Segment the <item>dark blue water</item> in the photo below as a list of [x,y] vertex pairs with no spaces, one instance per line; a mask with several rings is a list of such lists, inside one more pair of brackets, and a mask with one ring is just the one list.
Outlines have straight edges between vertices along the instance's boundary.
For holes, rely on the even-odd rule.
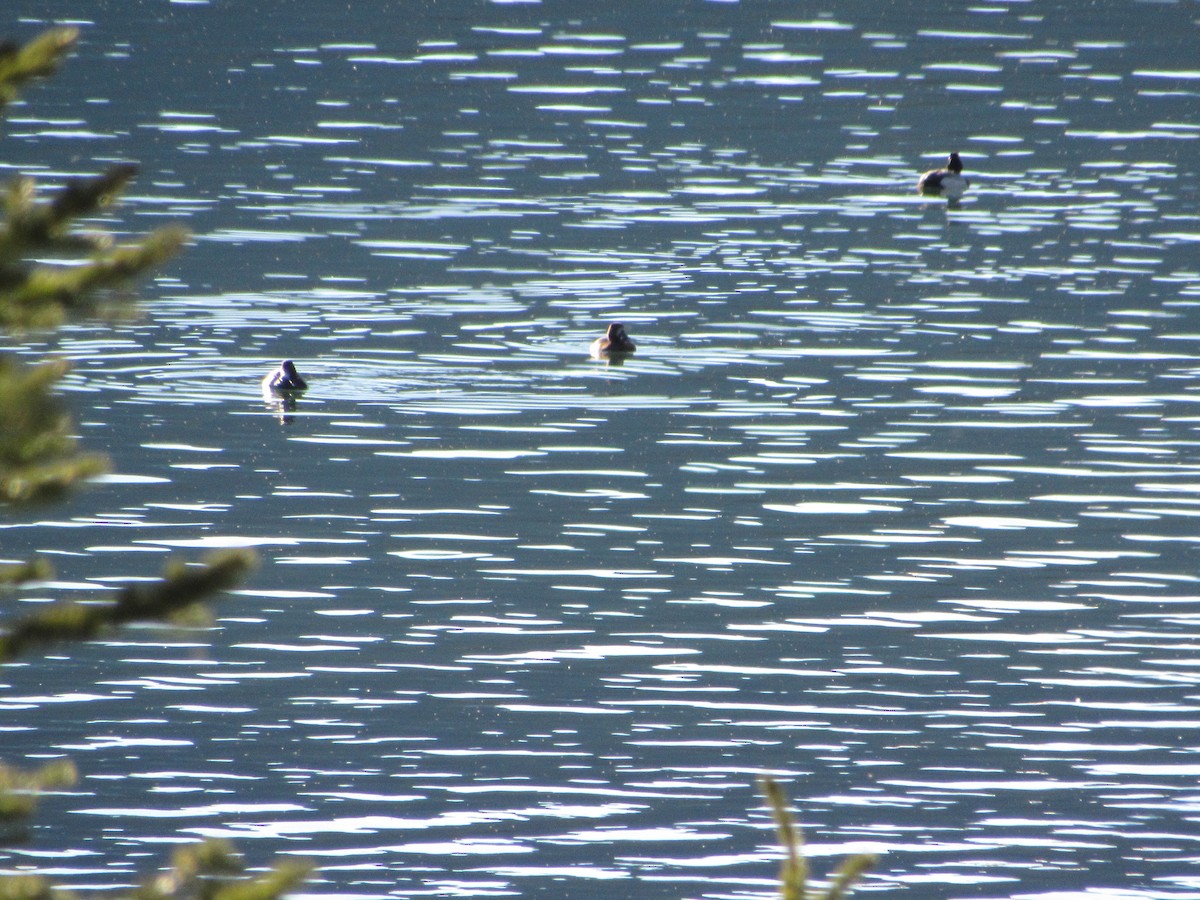
[[[282,4],[19,1],[8,31],[26,38],[51,21],[81,22],[81,47],[62,73],[9,112],[3,169],[36,173],[46,187],[119,158],[143,164],[131,197],[100,224],[128,235],[185,220],[196,243],[145,286],[141,319],[25,338],[20,353],[63,352],[75,362],[70,395],[85,444],[114,458],[114,474],[61,507],[0,519],[0,557],[49,554],[57,579],[14,598],[16,608],[153,576],[169,555],[254,546],[263,565],[205,629],[140,628],[3,670],[0,745],[8,762],[70,755],[84,774],[76,790],[46,801],[27,844],[4,850],[4,870],[38,870],[75,889],[129,884],[183,840],[230,836],[255,864],[293,853],[320,865],[307,893],[346,896],[764,897],[774,894],[778,851],[753,781],[766,772],[787,783],[818,875],[851,851],[881,855],[862,891],[926,898],[1200,897],[1196,862],[1200,496],[1197,158],[1200,36],[1196,3],[979,4],[611,3]],[[959,204],[915,194],[916,177],[960,151],[972,186]],[[258,380],[283,357],[294,359],[312,387],[292,405],[262,399]],[[624,321],[639,350],[620,365],[589,359],[587,346],[612,321]]]

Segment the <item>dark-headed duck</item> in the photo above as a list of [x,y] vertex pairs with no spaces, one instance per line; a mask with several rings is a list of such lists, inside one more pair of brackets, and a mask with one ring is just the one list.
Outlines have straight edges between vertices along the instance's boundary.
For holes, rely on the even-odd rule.
[[917,187],[920,193],[928,195],[936,195],[957,198],[962,196],[969,184],[968,180],[962,176],[963,164],[957,152],[952,152],[949,157],[945,168],[929,171],[920,176]]
[[622,323],[609,323],[605,336],[596,339],[591,345],[590,351],[592,356],[598,359],[609,357],[615,354],[622,354],[631,353],[636,350],[636,346],[629,338]]
[[277,368],[263,378],[262,383],[262,388],[265,393],[283,394],[306,390],[307,382],[302,378],[291,360],[284,360]]

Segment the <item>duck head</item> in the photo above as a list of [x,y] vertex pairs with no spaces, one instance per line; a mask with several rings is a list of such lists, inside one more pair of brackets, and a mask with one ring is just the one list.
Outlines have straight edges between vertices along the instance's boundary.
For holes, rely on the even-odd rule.
[[609,323],[606,334],[606,339],[609,351],[626,352],[630,352],[636,349],[636,345],[629,338],[622,323]]

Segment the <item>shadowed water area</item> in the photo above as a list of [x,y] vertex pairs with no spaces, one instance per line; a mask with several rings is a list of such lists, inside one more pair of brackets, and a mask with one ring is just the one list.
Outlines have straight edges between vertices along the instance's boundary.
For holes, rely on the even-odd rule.
[[[111,454],[115,473],[64,505],[0,519],[0,557],[48,554],[58,579],[21,595],[25,607],[153,576],[170,554],[253,546],[263,565],[203,629],[140,628],[0,670],[0,749],[10,763],[69,754],[84,773],[76,789],[46,801],[27,842],[3,850],[3,869],[41,871],[76,889],[127,884],[184,839],[227,836],[257,864],[281,852],[315,860],[311,897],[771,897],[779,853],[753,781],[766,772],[786,782],[819,874],[849,851],[881,855],[862,892],[914,898],[1200,898],[1200,583],[1200,224],[1200,7],[1195,2],[595,3],[284,3],[22,0],[4,7],[10,36],[69,21],[83,28],[76,58],[10,112],[0,175],[28,171],[46,186],[132,158],[143,173],[104,227],[133,235],[182,219],[196,244],[145,286],[141,318],[24,340],[30,358],[53,349],[74,361],[71,399],[86,447]],[[916,177],[959,150],[972,186],[959,204],[916,194]],[[311,383],[293,405],[263,400],[258,380],[284,357]],[[623,321],[639,349],[619,366],[587,358],[608,321]]]

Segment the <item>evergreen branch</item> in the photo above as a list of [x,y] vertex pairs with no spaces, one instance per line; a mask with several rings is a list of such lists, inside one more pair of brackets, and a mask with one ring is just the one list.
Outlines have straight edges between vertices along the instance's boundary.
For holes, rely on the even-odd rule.
[[[114,248],[110,237],[73,233],[74,223],[110,204],[137,171],[135,165],[118,164],[100,176],[70,180],[49,203],[36,203],[33,179],[16,178],[0,200],[0,328],[54,327],[71,314],[96,310],[95,295],[142,274],[176,253],[188,237],[182,228],[160,229],[136,245]],[[26,367],[16,362],[15,354],[0,354],[0,502],[29,501],[61,494],[70,484],[103,468],[102,458],[77,454],[70,421],[53,389],[66,370],[65,362]],[[134,622],[179,618],[199,608],[201,601],[236,584],[256,560],[248,550],[212,555],[204,565],[169,564],[160,583],[126,587],[106,602],[59,602],[8,624],[0,622],[0,665],[48,645],[92,639],[116,627]],[[288,859],[259,874],[246,876],[241,860],[227,844],[210,842],[177,852],[172,870],[118,896],[130,900],[277,900],[307,877],[309,865]],[[75,45],[79,32],[73,28],[55,28],[24,45],[0,43],[0,114],[28,81],[51,74]],[[0,820],[17,821],[29,813],[40,790],[73,782],[74,766],[64,761],[29,774],[0,765]],[[21,875],[0,878],[0,900],[74,900],[75,894],[55,888],[45,876]],[[49,576],[45,561],[0,565],[0,584],[17,584]],[[35,264],[34,256],[85,260],[72,264]]]
[[[136,244],[114,248],[111,236],[74,233],[72,229],[78,219],[95,214],[113,202],[137,172],[136,164],[118,163],[99,176],[70,179],[51,200],[39,203],[35,199],[36,187],[32,178],[15,178],[3,198],[5,216],[0,221],[0,326],[16,329],[56,327],[72,314],[90,313],[96,310],[95,294],[139,277],[177,253],[189,236],[186,230],[176,226],[157,230]],[[26,260],[35,253],[60,256],[83,255],[91,258],[76,264],[32,265]]]
[[63,498],[77,485],[107,472],[109,468],[107,457],[99,454],[78,454],[55,462],[37,464],[16,468],[0,473],[0,499],[11,503],[32,505],[54,502]]
[[[41,266],[32,272],[26,290],[31,297],[54,296],[66,305],[78,305],[80,297],[90,292],[120,285],[142,274],[176,254],[188,238],[189,233],[181,227],[169,226],[151,233],[139,244],[118,247],[105,256],[79,266],[55,269]],[[18,291],[15,296],[20,299],[24,292]]]
[[87,262],[72,266],[41,266],[31,269],[22,280],[2,291],[5,276],[0,274],[0,325],[18,329],[56,326],[71,315],[94,311],[96,305],[93,298],[96,292],[120,286],[152,269],[177,253],[189,237],[188,230],[175,226],[169,226],[151,233],[139,244],[121,246]]
[[[282,861],[261,874],[247,874],[240,856],[224,841],[210,840],[178,849],[174,854],[171,869],[146,881],[135,889],[114,894],[116,900],[276,900],[299,885],[311,871],[310,864],[297,860]],[[74,893],[53,888],[48,880],[39,876],[0,876],[0,900],[78,900]]]
[[[780,872],[780,900],[806,900],[810,895],[808,890],[809,868],[803,852],[803,835],[797,827],[789,810],[786,794],[776,781],[768,776],[759,778],[759,787],[771,810],[776,826],[779,841],[785,853]],[[836,872],[833,882],[827,890],[819,895],[820,900],[842,900],[850,889],[876,861],[874,856],[867,854],[857,854],[846,858]]]
[[209,840],[181,848],[174,853],[172,870],[145,882],[131,895],[130,900],[273,900],[300,884],[312,869],[310,865],[299,860],[280,863],[259,876],[246,876],[242,858],[227,841]]
[[31,80],[52,74],[75,45],[79,35],[78,28],[54,28],[46,31],[30,42],[22,46],[10,42],[0,45],[0,109],[16,99],[20,88]]
[[780,893],[782,900],[805,900],[809,869],[802,851],[803,839],[788,808],[787,797],[778,782],[768,776],[760,778],[760,789],[769,805],[775,822],[779,842],[785,853],[780,872]]
[[31,814],[36,806],[39,794],[47,790],[71,786],[77,781],[77,771],[73,763],[67,760],[59,760],[45,765],[36,770],[28,771],[0,764],[0,823],[16,819],[22,819]]
[[105,459],[100,455],[78,453],[70,419],[61,400],[53,394],[53,389],[69,368],[63,360],[32,366],[21,365],[11,354],[0,356],[0,503],[29,503],[45,501],[59,497],[74,484],[98,474],[108,468]]
[[74,900],[74,895],[53,887],[48,880],[40,876],[30,875],[14,875],[0,877],[0,900]]
[[834,882],[825,894],[825,900],[842,900],[851,889],[876,862],[876,857],[870,854],[856,854],[845,859],[839,867],[835,875]]
[[7,626],[0,626],[0,663],[9,662],[37,648],[69,641],[89,641],[117,627],[135,622],[167,620],[213,594],[233,588],[256,563],[256,557],[251,551],[239,550],[213,554],[201,566],[173,563],[168,565],[161,581],[148,585],[130,585],[119,591],[113,600],[98,603],[63,601],[22,618]]
[[0,586],[15,586],[32,581],[46,580],[52,577],[53,571],[48,562],[43,557],[35,557],[25,561],[9,564],[0,564]]
[[[20,257],[32,251],[85,252],[100,252],[111,246],[111,239],[106,236],[71,235],[70,230],[76,219],[94,214],[112,204],[138,171],[137,164],[119,162],[98,176],[70,178],[50,202],[36,203],[36,183],[33,178],[23,177],[12,180],[4,199],[5,221],[0,227],[0,259],[6,260],[9,269],[14,269]],[[13,275],[9,274],[6,281],[14,281]]]
[[301,885],[312,871],[312,865],[302,860],[285,860],[276,863],[263,875],[226,884],[212,895],[213,900],[276,900]]
[[138,171],[138,166],[133,163],[120,163],[112,165],[104,174],[89,178],[71,178],[47,207],[50,220],[57,223],[66,223],[76,218],[88,215],[111,204]]

